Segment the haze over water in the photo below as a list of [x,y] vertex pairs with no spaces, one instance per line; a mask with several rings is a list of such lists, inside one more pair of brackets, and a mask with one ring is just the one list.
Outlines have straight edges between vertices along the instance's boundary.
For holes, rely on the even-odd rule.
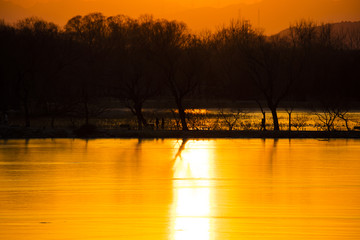
[[324,239],[328,240],[343,239],[360,239],[360,140],[340,140],[320,141],[315,139],[297,140],[226,139],[218,140],[143,140],[90,140],[57,139],[53,140],[13,140],[0,142],[0,239],[16,240],[29,239],[178,239],[184,240],[237,239]]

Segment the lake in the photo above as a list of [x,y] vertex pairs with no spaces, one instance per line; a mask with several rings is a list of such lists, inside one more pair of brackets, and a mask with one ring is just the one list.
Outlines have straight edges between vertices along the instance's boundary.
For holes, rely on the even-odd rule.
[[360,238],[360,140],[336,140],[298,139],[292,140],[252,139],[186,140],[168,139],[164,140],[104,139],[98,140],[47,139],[43,140],[0,140],[0,239],[8,240],[37,239],[67,239],[135,239],[214,240],[294,239],[339,240]]

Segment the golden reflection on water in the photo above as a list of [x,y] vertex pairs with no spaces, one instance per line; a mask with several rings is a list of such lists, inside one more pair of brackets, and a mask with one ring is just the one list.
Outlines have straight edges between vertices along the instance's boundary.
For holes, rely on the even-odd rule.
[[190,140],[186,141],[169,139],[164,140],[110,139],[95,140],[47,139],[26,141],[22,140],[0,141],[0,239],[9,240],[66,240],[84,239],[103,240],[128,239],[133,240],[191,239],[208,240],[289,240],[329,240],[360,239],[360,140],[339,140],[320,141],[316,139],[277,140],[245,139]]
[[173,233],[171,238],[177,240],[210,240],[210,232],[211,198],[211,194],[209,178],[211,177],[210,167],[212,166],[212,141],[207,141],[183,140],[175,156],[174,171],[174,200],[173,207],[174,221]]

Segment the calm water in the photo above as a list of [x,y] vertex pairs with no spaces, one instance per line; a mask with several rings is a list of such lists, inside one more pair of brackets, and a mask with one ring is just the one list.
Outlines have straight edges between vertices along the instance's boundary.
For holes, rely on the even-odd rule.
[[206,140],[202,141],[162,140],[139,141],[135,140],[66,140],[13,140],[0,142],[0,239],[9,240],[36,239],[157,239],[191,240],[232,239],[277,239],[317,239],[360,239],[360,140],[332,140],[328,141],[310,140]]

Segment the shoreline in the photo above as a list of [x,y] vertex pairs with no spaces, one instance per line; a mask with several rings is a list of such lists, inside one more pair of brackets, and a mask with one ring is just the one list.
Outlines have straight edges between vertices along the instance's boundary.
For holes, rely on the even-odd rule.
[[150,139],[182,138],[189,139],[238,138],[258,138],[281,139],[311,138],[318,139],[330,139],[334,138],[355,139],[360,139],[360,131],[290,131],[275,131],[269,130],[265,131],[255,130],[242,131],[234,130],[230,131],[226,130],[191,130],[187,131],[177,130],[144,130],[140,131],[136,130],[114,129],[97,129],[93,131],[84,133],[77,133],[71,129],[48,129],[36,128],[14,127],[0,127],[0,139],[6,140],[9,139],[34,139],[57,138],[76,138],[85,139],[108,138],[122,138],[127,139],[131,138]]

